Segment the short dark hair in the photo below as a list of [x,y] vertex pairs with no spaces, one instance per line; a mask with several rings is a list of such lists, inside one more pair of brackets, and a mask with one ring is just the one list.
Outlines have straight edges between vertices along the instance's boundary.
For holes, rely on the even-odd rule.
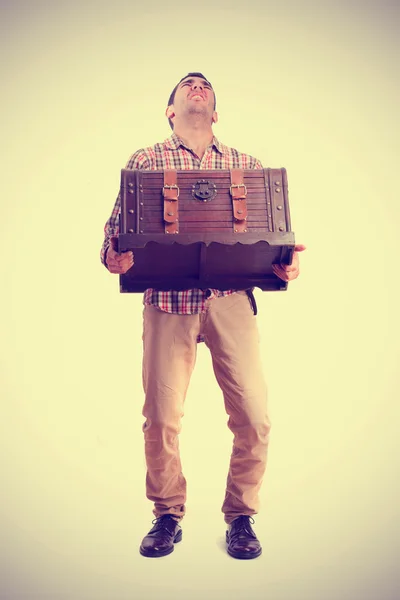
[[[202,73],[196,72],[193,72],[189,73],[180,80],[174,88],[170,95],[167,106],[173,105],[175,97],[175,94],[180,83],[185,79],[189,77],[198,77],[203,79],[207,81],[211,87],[212,89],[212,85],[211,83]],[[216,99],[214,90],[213,89],[214,95],[214,111],[216,107]],[[169,124],[172,130],[173,130],[173,124],[170,118],[169,120]]]

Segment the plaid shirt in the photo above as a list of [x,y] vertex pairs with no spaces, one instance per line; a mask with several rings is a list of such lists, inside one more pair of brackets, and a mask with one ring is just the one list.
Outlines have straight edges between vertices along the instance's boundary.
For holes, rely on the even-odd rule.
[[[169,169],[181,170],[204,169],[229,169],[233,168],[252,169],[261,169],[262,165],[259,160],[249,155],[238,152],[236,149],[225,146],[214,137],[201,160],[174,132],[170,137],[163,142],[137,151],[130,157],[125,168],[132,169],[162,170]],[[146,290],[144,294],[143,303],[147,305],[153,305],[166,312],[178,314],[197,314],[205,311],[206,299],[233,294],[234,290],[221,291],[213,289],[208,290],[192,289],[181,291],[160,291],[152,288]],[[104,227],[105,238],[101,251],[101,260],[106,267],[105,259],[111,236],[118,235],[118,228],[120,208],[120,195],[118,195],[111,215]]]

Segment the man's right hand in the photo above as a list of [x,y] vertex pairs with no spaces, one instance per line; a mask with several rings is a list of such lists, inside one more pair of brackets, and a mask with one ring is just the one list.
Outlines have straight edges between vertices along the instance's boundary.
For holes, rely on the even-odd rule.
[[118,244],[118,239],[115,235],[110,238],[110,245],[107,251],[106,258],[106,262],[108,270],[112,273],[117,274],[124,274],[131,268],[134,263],[134,259],[133,252],[129,251],[120,253],[117,252]]

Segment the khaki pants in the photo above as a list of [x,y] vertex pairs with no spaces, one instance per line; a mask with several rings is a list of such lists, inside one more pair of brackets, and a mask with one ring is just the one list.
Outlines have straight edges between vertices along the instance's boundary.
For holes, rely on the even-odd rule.
[[178,435],[180,431],[186,393],[195,363],[197,347],[197,335],[201,332],[211,353],[214,372],[223,394],[226,412],[229,416],[228,425],[234,436],[225,496],[222,508],[226,523],[230,522],[239,515],[252,515],[258,512],[259,504],[258,496],[266,466],[270,424],[267,413],[267,394],[261,366],[257,325],[248,297],[244,291],[224,297],[213,298],[207,301],[206,313],[191,315],[177,315],[164,312],[153,306],[144,306],[143,348],[143,383],[145,394],[143,413],[146,420],[143,426],[147,469],[146,484],[147,498],[154,502],[153,514],[158,517],[169,512],[179,520],[185,515],[186,481],[182,473],[179,451]]

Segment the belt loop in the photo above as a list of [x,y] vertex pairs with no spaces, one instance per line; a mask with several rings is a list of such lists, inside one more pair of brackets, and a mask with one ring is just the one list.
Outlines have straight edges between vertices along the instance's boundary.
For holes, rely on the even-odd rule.
[[254,315],[256,316],[258,312],[257,307],[257,306],[253,292],[254,287],[249,289],[246,289],[246,292],[252,307]]

